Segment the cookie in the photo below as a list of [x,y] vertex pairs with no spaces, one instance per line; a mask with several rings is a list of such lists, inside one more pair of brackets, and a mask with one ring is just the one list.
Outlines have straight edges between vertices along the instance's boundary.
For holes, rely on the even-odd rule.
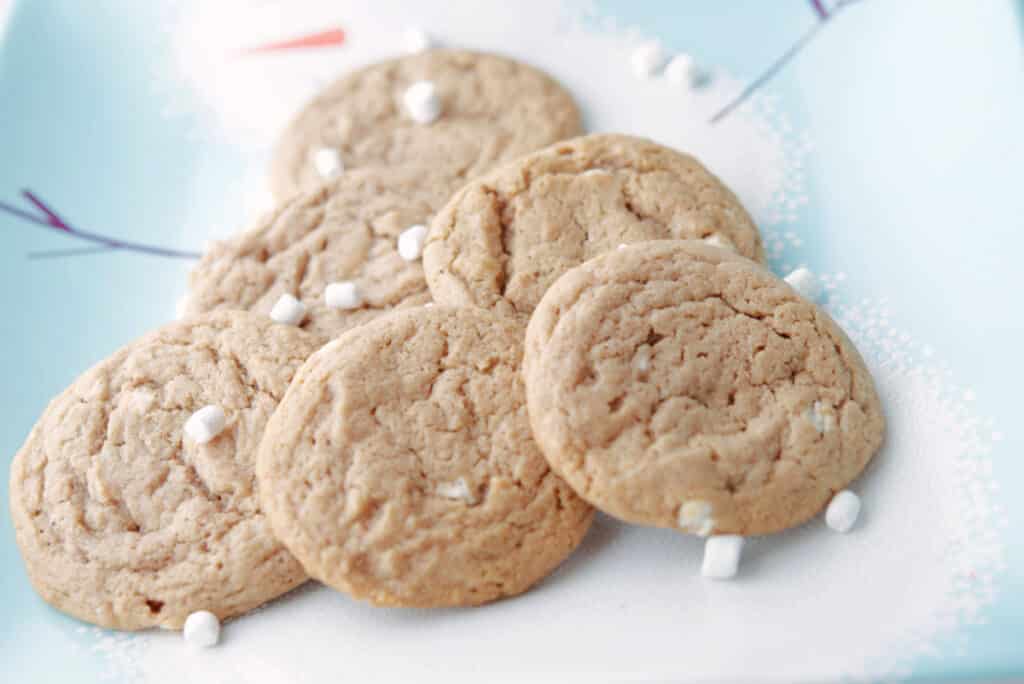
[[310,102],[287,127],[276,147],[271,169],[271,190],[280,199],[315,186],[338,168],[353,169],[371,167],[419,169],[424,178],[448,178],[461,182],[500,163],[581,132],[580,114],[571,96],[549,76],[522,63],[494,55],[457,50],[435,49],[367,66],[341,78]]
[[[220,312],[171,324],[132,343],[93,367],[50,403],[11,464],[10,508],[17,540],[33,587],[49,604],[79,619],[105,627],[131,630],[157,626],[179,630],[190,613],[207,609],[223,619],[242,614],[302,583],[307,578],[300,565],[273,536],[259,508],[254,469],[256,452],[265,424],[302,361],[319,346],[313,336],[244,312]],[[185,429],[191,417],[213,411],[223,416],[219,432],[203,445]]]
[[694,158],[643,139],[603,133],[570,140],[509,163],[473,181],[457,192],[433,221],[423,256],[427,280],[435,300],[443,304],[481,307],[509,314],[530,314],[548,288],[563,272],[621,244],[655,239],[708,238],[731,246],[743,255],[763,262],[764,254],[758,230],[735,196]]
[[[297,323],[302,329],[328,340],[393,308],[418,306],[431,301],[419,259],[408,260],[399,253],[399,239],[412,226],[426,224],[453,188],[440,183],[424,183],[419,174],[398,170],[351,171],[311,192],[287,201],[248,231],[228,240],[214,243],[191,274],[186,313],[197,313],[220,309],[246,310],[268,315],[284,294],[292,295],[304,305],[304,315]],[[328,301],[326,291],[331,283],[351,283],[355,296],[347,301]]]
[[476,605],[523,592],[548,574],[582,541],[593,512],[549,467],[531,437],[520,373],[522,329],[516,323],[479,310],[436,307],[392,313],[344,335],[315,353],[302,368],[270,422],[260,449],[257,468],[263,506],[277,535],[312,576],[330,586],[377,605],[427,607]]
[[524,374],[533,433],[551,465],[584,498],[605,512],[630,522],[700,533],[752,535],[777,532],[808,520],[863,470],[883,441],[884,419],[873,381],[855,347],[827,315],[759,265],[728,251],[693,241],[655,241],[614,250],[568,271],[548,290],[529,322],[525,345]]

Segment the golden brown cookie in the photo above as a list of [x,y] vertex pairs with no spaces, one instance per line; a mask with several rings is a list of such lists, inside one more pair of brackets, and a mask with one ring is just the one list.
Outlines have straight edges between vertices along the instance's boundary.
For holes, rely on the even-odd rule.
[[508,314],[530,314],[550,285],[566,270],[621,244],[647,240],[685,238],[717,240],[746,256],[763,262],[764,255],[758,230],[733,193],[693,158],[647,140],[622,135],[600,134],[570,140],[508,163],[461,188],[434,219],[424,253],[426,277],[435,300],[442,304],[483,307]]
[[[132,343],[92,368],[50,403],[11,464],[10,505],[17,540],[34,588],[49,604],[79,619],[113,629],[139,629],[153,626],[180,629],[189,613],[207,609],[223,619],[242,614],[302,583],[306,577],[300,565],[273,536],[259,508],[254,471],[255,454],[266,423],[300,364],[318,345],[312,335],[244,312],[220,312],[171,324]],[[207,405],[219,406],[225,417],[222,431],[204,445],[185,434],[186,420]]]
[[[431,301],[419,259],[407,260],[398,253],[400,235],[412,226],[426,224],[452,189],[439,183],[424,183],[420,174],[399,170],[351,171],[311,192],[289,200],[264,218],[252,229],[226,241],[214,243],[191,274],[186,312],[193,313],[225,309],[254,311],[268,316],[283,294],[293,295],[307,310],[297,325],[328,340],[393,308],[418,306]],[[326,291],[328,284],[351,282],[359,295],[354,305],[338,308],[328,301]]]
[[[457,185],[497,164],[582,132],[579,113],[571,96],[549,76],[522,63],[495,55],[448,49],[435,49],[374,64],[342,77],[308,104],[289,125],[277,145],[271,169],[271,187],[277,199],[284,199],[301,190],[311,189],[325,179],[317,167],[317,156],[322,149],[332,153],[343,168],[416,168],[424,179],[456,179]],[[431,123],[420,123],[411,116],[405,99],[410,86],[423,81],[432,83],[440,108],[439,117]]]
[[762,267],[731,252],[692,241],[654,241],[611,251],[565,273],[547,292],[530,320],[526,338],[524,371],[532,429],[551,466],[593,505],[626,521],[702,533],[753,535],[776,532],[806,521],[861,472],[881,444],[885,423],[873,381],[852,343],[826,314]]
[[552,472],[531,437],[520,374],[522,329],[513,322],[480,310],[433,307],[394,313],[349,332],[321,349],[303,366],[267,428],[256,468],[263,502],[275,532],[315,579],[377,605],[432,607],[474,605],[521,593],[552,571],[580,543],[592,519],[592,509]]

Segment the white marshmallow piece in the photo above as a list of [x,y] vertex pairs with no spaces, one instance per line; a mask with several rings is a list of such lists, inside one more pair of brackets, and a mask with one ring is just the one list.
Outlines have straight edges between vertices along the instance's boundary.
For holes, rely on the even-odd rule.
[[698,500],[685,502],[680,508],[678,515],[678,523],[684,531],[697,534],[703,537],[710,535],[714,528],[713,508],[709,502]]
[[399,235],[397,242],[397,249],[400,256],[406,261],[410,262],[415,261],[421,258],[424,244],[428,230],[426,226],[418,224],[408,228]]
[[665,69],[665,76],[668,81],[677,85],[684,85],[691,88],[696,83],[697,69],[696,64],[691,56],[686,54],[679,54],[671,59]]
[[288,325],[298,325],[306,314],[306,308],[304,304],[292,295],[288,293],[283,293],[271,309],[270,317],[276,322]]
[[186,316],[190,306],[190,295],[186,293],[177,299],[175,305],[175,314],[177,320],[181,320]]
[[825,405],[820,401],[816,401],[807,411],[807,418],[812,423],[819,433],[824,433],[830,431],[833,427],[833,416],[825,411]]
[[724,249],[735,250],[734,245],[726,238],[718,234],[713,234],[703,239],[703,241],[708,245]]
[[136,414],[143,414],[149,411],[155,402],[156,396],[151,392],[144,389],[138,389],[131,392],[129,396],[129,405]]
[[219,641],[221,625],[217,617],[209,611],[196,611],[187,617],[184,625],[183,634],[186,641],[189,645],[201,648],[208,648],[217,645]]
[[663,67],[666,59],[666,55],[658,42],[649,42],[643,44],[636,48],[632,54],[631,60],[634,72],[639,78],[650,78],[656,75],[659,70]]
[[469,488],[468,484],[464,478],[461,477],[453,482],[440,484],[437,488],[438,495],[451,500],[460,500],[472,505],[476,502],[476,498]]
[[338,309],[348,310],[355,309],[361,306],[363,302],[362,296],[356,284],[351,281],[341,281],[328,284],[325,289],[325,302],[328,307]]
[[813,272],[803,266],[796,269],[783,279],[803,297],[811,301],[815,301],[821,293],[821,287],[817,277]]
[[617,245],[617,249],[620,250],[626,249],[628,245],[626,244],[628,243],[621,243]]
[[718,535],[710,537],[706,540],[701,572],[704,577],[721,580],[733,578],[737,573],[744,542],[744,537],[736,535]]
[[650,368],[651,356],[651,347],[648,345],[642,345],[637,351],[633,363],[634,367],[639,373],[643,374],[648,372]]
[[223,431],[226,423],[226,417],[222,408],[215,405],[207,405],[191,415],[184,425],[184,431],[192,440],[199,444],[207,444]]
[[406,51],[409,54],[415,54],[423,52],[429,49],[434,45],[429,34],[421,28],[417,27],[409,27],[404,31],[403,38]]
[[441,113],[441,102],[433,82],[427,81],[418,81],[410,86],[403,95],[403,102],[407,112],[414,121],[423,124],[430,124],[437,120]]
[[861,510],[861,501],[858,495],[849,490],[842,490],[833,497],[826,510],[825,520],[828,527],[835,531],[842,533],[848,532],[855,526]]
[[344,169],[344,165],[338,150],[333,148],[323,147],[318,149],[313,153],[312,162],[314,167],[322,179],[330,179],[339,175]]

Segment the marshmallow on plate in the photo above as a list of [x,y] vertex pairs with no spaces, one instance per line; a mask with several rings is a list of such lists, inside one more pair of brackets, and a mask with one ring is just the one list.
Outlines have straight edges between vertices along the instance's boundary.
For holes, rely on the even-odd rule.
[[736,575],[744,542],[744,537],[736,535],[717,535],[709,537],[705,543],[705,548],[701,572],[703,576],[714,579],[730,579]]

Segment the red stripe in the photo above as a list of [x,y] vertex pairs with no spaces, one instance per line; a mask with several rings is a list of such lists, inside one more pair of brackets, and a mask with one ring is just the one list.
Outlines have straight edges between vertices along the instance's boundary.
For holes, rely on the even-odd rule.
[[342,45],[345,39],[345,34],[342,29],[336,28],[299,37],[257,46],[244,50],[242,54],[254,54],[294,49],[329,47]]

